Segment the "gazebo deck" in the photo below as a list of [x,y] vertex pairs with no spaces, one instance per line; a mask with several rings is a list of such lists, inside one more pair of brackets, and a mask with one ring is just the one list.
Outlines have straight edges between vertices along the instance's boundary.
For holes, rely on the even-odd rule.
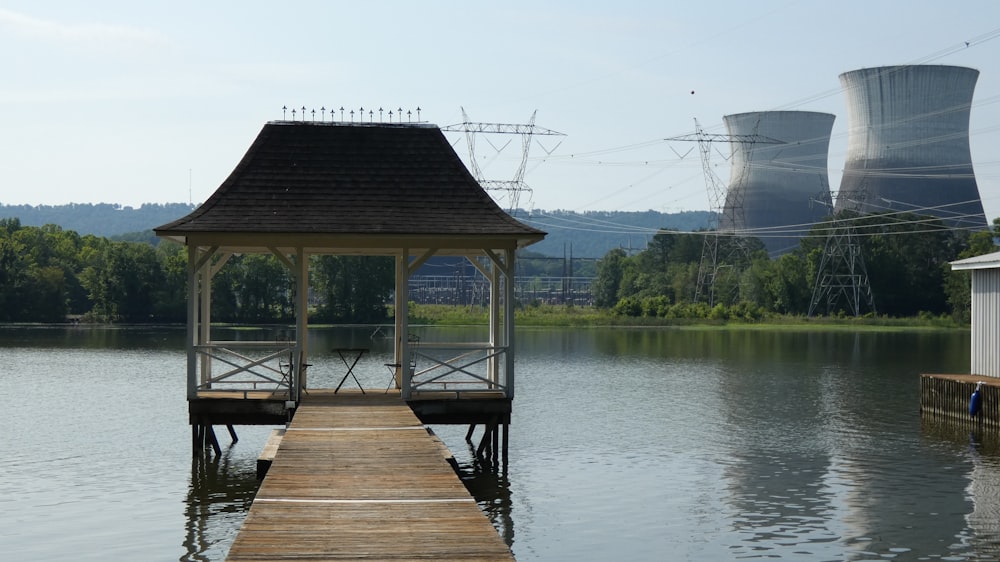
[[[227,390],[199,390],[196,399],[189,400],[189,419],[192,426],[231,425],[279,425],[288,423],[294,415],[294,410],[290,413],[286,406],[289,396],[287,391],[256,390]],[[480,424],[509,423],[512,409],[512,400],[501,391],[482,390],[415,391],[407,403],[422,423],[453,424]],[[311,397],[364,395],[359,389],[342,389],[335,393],[333,389],[314,389],[307,392],[306,396]],[[400,398],[400,391],[396,389],[387,390],[365,389],[365,395],[394,397]]]

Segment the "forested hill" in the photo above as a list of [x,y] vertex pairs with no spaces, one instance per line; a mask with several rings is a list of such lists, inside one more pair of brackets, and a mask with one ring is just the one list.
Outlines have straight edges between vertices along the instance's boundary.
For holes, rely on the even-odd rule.
[[180,203],[170,203],[164,204],[146,203],[137,208],[107,203],[75,203],[73,204],[51,206],[45,205],[34,206],[28,205],[0,205],[0,218],[17,218],[24,226],[43,226],[49,224],[55,224],[66,230],[71,230],[83,235],[90,234],[102,237],[111,237],[123,234],[147,231],[186,215],[194,209],[195,205]]
[[[531,252],[553,257],[600,258],[613,248],[642,250],[658,229],[666,228],[681,231],[694,231],[708,227],[711,214],[706,211],[663,213],[655,211],[632,212],[620,211],[593,211],[581,213],[561,210],[549,211],[535,209],[529,213],[519,209],[515,214],[518,219],[549,234],[543,241],[528,248]],[[194,209],[195,205],[180,203],[155,204],[150,202],[137,208],[106,203],[91,204],[86,203],[51,206],[9,205],[0,204],[0,218],[17,218],[24,226],[40,226],[54,224],[82,235],[90,234],[107,237],[147,231],[186,215]]]
[[609,251],[616,248],[631,249],[637,251],[645,249],[648,241],[661,229],[691,232],[708,228],[712,214],[707,211],[691,211],[675,213],[663,213],[651,210],[640,212],[614,211],[591,211],[582,213],[571,211],[546,211],[537,209],[529,213],[519,210],[514,214],[519,220],[548,233],[544,240],[529,247],[529,251],[553,257],[598,258],[602,257]]

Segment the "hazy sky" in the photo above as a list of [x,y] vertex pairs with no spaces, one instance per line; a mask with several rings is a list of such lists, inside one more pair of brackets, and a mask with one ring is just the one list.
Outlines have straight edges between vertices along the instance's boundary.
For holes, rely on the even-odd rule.
[[[971,110],[970,139],[974,166],[988,219],[1000,216],[1000,4],[995,0],[686,1],[426,2],[134,2],[6,1],[0,11],[0,99],[0,204],[201,202],[220,186],[266,121],[283,119],[282,107],[315,109],[335,107],[377,109],[421,110],[420,119],[443,126],[463,122],[462,107],[471,121],[522,124],[537,110],[536,125],[563,133],[566,137],[535,137],[524,179],[533,191],[520,197],[521,206],[541,209],[678,211],[708,209],[709,200],[697,150],[694,145],[662,140],[694,132],[695,117],[708,132],[723,133],[723,115],[773,109],[820,111],[836,114],[829,158],[831,187],[837,190],[847,143],[846,104],[837,75],[863,67],[916,63],[969,66],[981,71]],[[510,180],[521,157],[521,138],[494,136],[476,140],[476,158],[488,179]],[[718,176],[728,181],[728,162],[717,152],[712,155]],[[464,134],[449,134],[463,160],[469,157]]]

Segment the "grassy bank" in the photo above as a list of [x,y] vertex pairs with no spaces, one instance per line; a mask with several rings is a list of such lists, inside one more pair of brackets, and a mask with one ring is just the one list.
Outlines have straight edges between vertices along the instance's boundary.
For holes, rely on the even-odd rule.
[[[906,330],[921,329],[936,330],[969,329],[969,325],[959,325],[951,317],[927,315],[909,318],[891,318],[883,316],[854,318],[844,317],[771,316],[757,321],[723,320],[707,318],[686,319],[620,315],[608,310],[602,310],[591,307],[571,307],[551,305],[521,307],[515,311],[515,321],[517,326],[554,327],[697,327],[701,329],[740,329],[837,330]],[[482,325],[488,323],[488,310],[482,306],[411,305],[410,322],[414,324],[445,325]]]

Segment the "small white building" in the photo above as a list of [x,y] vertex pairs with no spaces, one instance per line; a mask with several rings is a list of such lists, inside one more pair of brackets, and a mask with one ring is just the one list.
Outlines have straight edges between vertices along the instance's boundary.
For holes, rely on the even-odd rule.
[[987,254],[951,262],[952,271],[971,271],[971,356],[970,373],[992,377],[1000,377],[1000,323],[1000,252]]

